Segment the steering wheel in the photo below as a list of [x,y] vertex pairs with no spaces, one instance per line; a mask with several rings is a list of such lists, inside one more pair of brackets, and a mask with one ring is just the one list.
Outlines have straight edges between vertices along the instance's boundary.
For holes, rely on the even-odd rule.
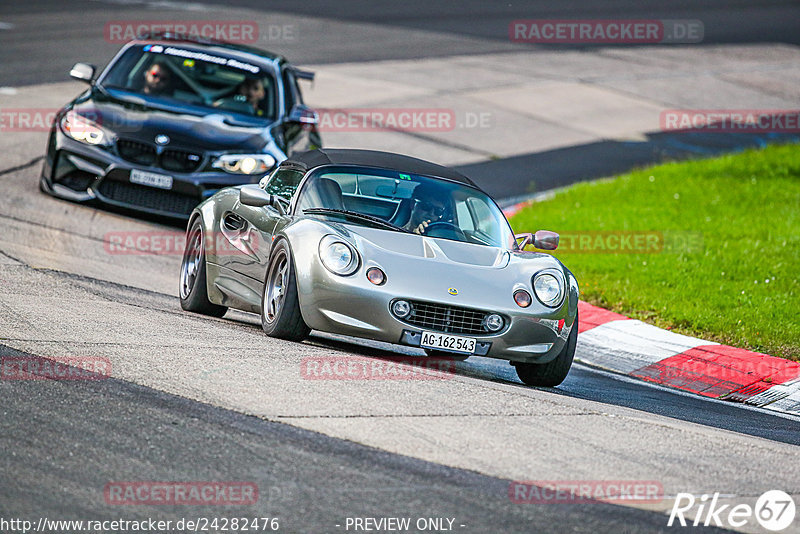
[[[424,235],[431,237],[448,237],[451,235],[455,235],[460,240],[467,241],[466,235],[464,233],[459,227],[452,223],[444,221],[439,221],[428,225],[425,230]],[[432,231],[438,231],[436,233],[445,235],[432,235]]]

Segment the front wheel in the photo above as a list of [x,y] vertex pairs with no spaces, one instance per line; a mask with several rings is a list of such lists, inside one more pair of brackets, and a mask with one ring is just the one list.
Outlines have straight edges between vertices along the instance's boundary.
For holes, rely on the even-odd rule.
[[187,238],[181,266],[179,296],[182,309],[215,317],[222,317],[227,311],[227,307],[211,303],[208,298],[204,238],[201,220],[197,217],[190,228]]
[[576,318],[566,344],[559,355],[552,361],[544,364],[540,364],[519,362],[513,362],[518,376],[523,383],[529,386],[550,387],[554,387],[562,383],[566,378],[571,366],[576,348],[578,329],[578,318],[576,314]]
[[310,333],[310,329],[305,323],[301,315],[296,283],[295,272],[290,249],[286,241],[282,240],[275,245],[270,259],[262,295],[261,310],[262,329],[270,336],[295,341],[301,341]]

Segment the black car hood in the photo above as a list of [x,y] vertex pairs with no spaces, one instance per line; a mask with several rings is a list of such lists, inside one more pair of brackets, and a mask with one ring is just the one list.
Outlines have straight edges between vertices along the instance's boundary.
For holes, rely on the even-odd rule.
[[129,100],[115,98],[95,90],[74,101],[73,108],[80,115],[91,119],[120,138],[141,141],[152,145],[157,135],[167,135],[170,139],[169,146],[179,146],[205,150],[220,151],[228,150],[261,152],[271,139],[270,130],[271,124],[265,120],[263,126],[254,126],[237,121],[235,117],[225,113],[210,113],[202,115],[185,108],[165,109],[150,103],[143,97]]

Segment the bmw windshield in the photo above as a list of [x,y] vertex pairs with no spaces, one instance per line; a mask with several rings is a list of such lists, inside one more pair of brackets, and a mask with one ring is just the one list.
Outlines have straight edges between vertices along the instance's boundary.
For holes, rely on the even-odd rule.
[[484,193],[468,185],[429,177],[378,169],[324,168],[311,175],[299,193],[295,213],[309,216],[320,216],[344,220],[350,223],[368,225],[428,236],[508,249],[513,248],[514,236],[509,224],[496,204]]
[[198,107],[208,113],[214,111],[236,114],[239,118],[275,120],[276,112],[276,80],[259,65],[210,52],[183,46],[161,45],[139,45],[128,48],[115,62],[100,82],[101,88],[122,92],[122,98],[127,93],[166,105],[172,102]]

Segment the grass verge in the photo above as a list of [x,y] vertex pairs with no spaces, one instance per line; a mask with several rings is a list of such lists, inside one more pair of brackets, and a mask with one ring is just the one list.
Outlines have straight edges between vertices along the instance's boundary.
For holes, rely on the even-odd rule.
[[800,361],[800,150],[799,145],[781,145],[704,160],[664,164],[601,181],[578,184],[556,194],[554,198],[524,208],[510,219],[516,232],[546,229],[561,233],[561,246],[553,253],[575,273],[581,287],[581,299],[673,331]]

